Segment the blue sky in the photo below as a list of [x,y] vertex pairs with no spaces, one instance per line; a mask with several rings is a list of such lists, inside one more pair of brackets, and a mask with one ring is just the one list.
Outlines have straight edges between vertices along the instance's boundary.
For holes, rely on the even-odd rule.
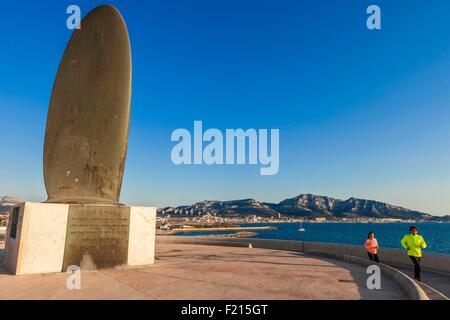
[[[207,199],[255,198],[274,202],[303,193],[313,193],[341,198],[358,197],[374,199],[439,215],[450,213],[450,34],[450,1],[367,1],[363,0],[341,1],[254,1],[167,0],[163,1],[111,1],[120,11],[128,26],[132,46],[133,68],[133,89],[129,145],[121,201],[130,204],[166,206],[186,204]],[[0,195],[15,195],[33,201],[46,200],[42,168],[42,153],[48,104],[55,74],[71,32],[66,27],[66,7],[71,4],[80,5],[83,15],[102,2],[90,1],[1,1],[0,100],[2,155],[0,159]],[[192,129],[194,120],[202,120],[204,128],[280,128],[280,171],[274,176],[259,176],[259,166],[175,166],[170,159],[172,131],[177,128]],[[366,8],[371,4],[379,4],[382,12],[382,30],[372,32],[366,28]]]

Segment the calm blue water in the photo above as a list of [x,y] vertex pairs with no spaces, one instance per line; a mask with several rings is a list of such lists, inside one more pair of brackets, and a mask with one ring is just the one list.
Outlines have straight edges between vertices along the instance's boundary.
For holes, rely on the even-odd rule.
[[[408,233],[409,224],[401,223],[302,223],[307,232],[298,232],[299,227],[299,223],[265,223],[263,224],[243,224],[240,226],[276,226],[279,230],[255,231],[259,234],[251,238],[278,239],[318,242],[341,243],[359,245],[363,245],[369,231],[373,231],[379,243],[380,248],[385,247],[401,249],[400,241],[403,236]],[[428,246],[423,252],[450,254],[450,223],[418,223],[417,225]],[[237,231],[227,232],[204,232],[193,232],[177,233],[176,235],[188,236],[216,234],[230,234]]]

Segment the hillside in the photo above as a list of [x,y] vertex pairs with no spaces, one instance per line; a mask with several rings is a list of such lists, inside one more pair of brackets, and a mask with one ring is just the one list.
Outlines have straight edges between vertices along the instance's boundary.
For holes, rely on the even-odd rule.
[[417,219],[431,220],[434,216],[421,212],[407,209],[378,201],[354,198],[344,200],[310,194],[301,194],[295,197],[283,200],[278,203],[267,203],[252,199],[235,200],[225,201],[202,201],[189,206],[169,207],[158,209],[159,214],[190,215],[201,215],[209,213],[224,216],[228,216],[255,215],[265,217],[278,216],[278,215],[309,218],[314,217],[343,218],[355,218],[359,217],[376,218]]

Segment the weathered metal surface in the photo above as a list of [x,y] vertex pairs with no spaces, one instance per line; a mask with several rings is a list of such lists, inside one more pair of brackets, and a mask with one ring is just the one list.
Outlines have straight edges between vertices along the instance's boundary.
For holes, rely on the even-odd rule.
[[44,151],[44,177],[48,198],[47,202],[72,203],[117,203],[119,200],[127,148],[131,90],[131,53],[128,32],[124,21],[118,11],[110,5],[103,5],[91,11],[81,22],[81,29],[75,30],[67,46],[55,79],[48,113]]

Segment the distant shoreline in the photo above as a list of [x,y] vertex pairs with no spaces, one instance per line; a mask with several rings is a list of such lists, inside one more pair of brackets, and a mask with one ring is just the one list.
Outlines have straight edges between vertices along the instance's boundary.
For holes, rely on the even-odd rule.
[[[450,236],[450,224],[448,223],[383,223],[353,223],[349,222],[341,223],[334,222],[328,223],[313,223],[303,222],[301,226],[306,230],[299,233],[300,223],[280,222],[282,223],[263,223],[259,224],[251,223],[241,224],[241,227],[254,227],[275,226],[278,230],[266,230],[254,231],[258,234],[250,236],[250,238],[261,239],[284,240],[348,244],[363,246],[369,231],[374,231],[383,248],[390,248],[401,249],[400,241],[404,234],[408,233],[410,224],[416,225],[427,241],[426,253],[433,253],[450,254],[450,243],[447,241]],[[187,228],[193,232],[179,232],[172,235],[177,236],[209,236],[214,233],[221,236],[225,233],[227,237],[237,237],[230,235],[237,233],[234,231],[227,231],[227,229],[223,229],[219,232],[209,228],[199,228],[199,229]]]
[[171,235],[176,234],[182,232],[204,232],[227,231],[238,231],[243,232],[241,231],[262,230],[277,230],[277,228],[273,226],[248,227],[243,227],[238,226],[234,227],[206,227],[194,228],[196,227],[190,228],[176,228],[169,230],[158,230],[158,234],[161,235]]

